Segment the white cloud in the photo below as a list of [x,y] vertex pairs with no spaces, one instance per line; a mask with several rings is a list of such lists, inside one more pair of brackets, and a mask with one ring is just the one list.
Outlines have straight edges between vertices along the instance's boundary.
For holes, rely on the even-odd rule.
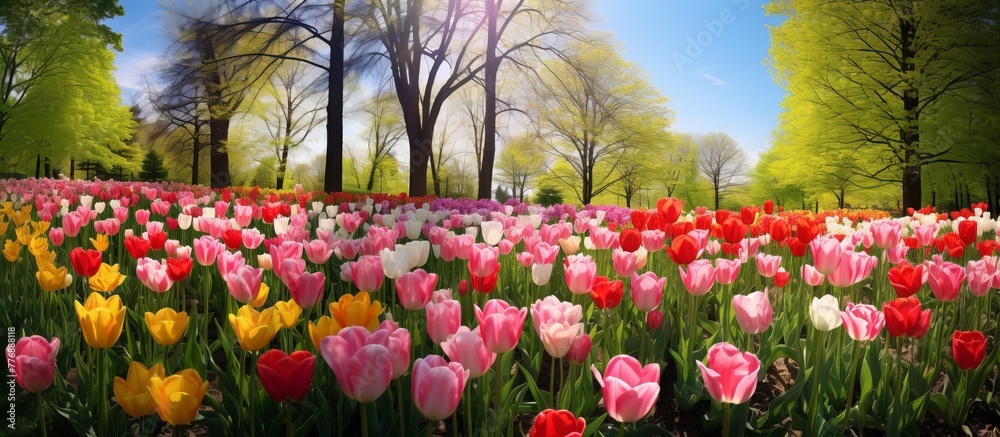
[[707,73],[707,70],[711,67],[703,67],[698,70],[698,74],[707,80],[713,85],[718,86],[727,86],[731,84],[731,83],[722,79]]

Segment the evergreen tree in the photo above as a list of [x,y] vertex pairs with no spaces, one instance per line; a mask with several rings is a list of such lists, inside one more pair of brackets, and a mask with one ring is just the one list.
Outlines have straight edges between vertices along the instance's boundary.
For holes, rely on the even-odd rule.
[[536,203],[543,206],[549,206],[563,203],[562,194],[556,189],[549,186],[544,186],[539,189],[535,197]]
[[150,150],[145,156],[142,164],[142,168],[138,175],[139,180],[147,182],[161,181],[166,179],[168,175],[167,169],[164,165],[162,157],[153,150]]
[[494,197],[497,202],[504,203],[511,198],[511,194],[507,192],[503,186],[498,186],[495,191]]

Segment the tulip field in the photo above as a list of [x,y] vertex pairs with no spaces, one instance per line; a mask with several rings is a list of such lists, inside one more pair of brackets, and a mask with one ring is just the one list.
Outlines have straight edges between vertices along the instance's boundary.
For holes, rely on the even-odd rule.
[[236,188],[217,190],[187,184],[0,179],[0,305],[7,337],[4,435],[119,435],[380,436],[426,435],[481,436],[657,436],[683,432],[713,435],[911,435],[950,432],[978,435],[996,431],[1000,268],[995,220],[984,203],[947,213],[928,208],[896,214],[873,210],[783,211],[772,204],[714,211],[667,197],[648,210],[603,206],[573,207],[382,195],[365,196]]

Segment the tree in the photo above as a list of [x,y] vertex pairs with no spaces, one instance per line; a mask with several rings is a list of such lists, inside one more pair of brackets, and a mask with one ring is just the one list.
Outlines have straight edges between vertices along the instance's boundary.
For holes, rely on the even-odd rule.
[[375,180],[375,172],[381,168],[381,164],[389,157],[394,157],[394,150],[396,146],[407,135],[393,95],[383,85],[379,86],[374,96],[366,102],[362,110],[368,117],[367,132],[364,138],[367,144],[367,158],[370,165],[367,178],[366,189],[372,191]]
[[742,178],[746,172],[746,154],[733,138],[722,132],[714,132],[697,137],[698,150],[697,166],[702,175],[710,181],[714,189],[714,209],[719,209],[720,199],[732,188],[742,183]]
[[360,17],[369,35],[380,43],[382,50],[371,54],[388,64],[396,94],[403,116],[410,152],[409,195],[420,196],[427,194],[427,171],[433,156],[434,131],[445,101],[460,88],[473,80],[483,67],[482,57],[471,53],[473,43],[484,24],[486,15],[482,9],[476,9],[473,2],[450,0],[446,2],[428,2],[409,0],[378,0],[366,3],[367,8]]
[[302,63],[282,63],[276,69],[265,88],[268,99],[263,102],[255,102],[258,117],[263,120],[269,137],[269,148],[275,158],[276,189],[284,189],[284,182],[290,153],[303,144],[312,131],[323,119],[323,109],[326,100],[320,97],[321,77],[309,76]]
[[537,136],[543,139],[546,151],[557,160],[569,163],[574,175],[568,177],[552,172],[575,191],[580,202],[586,205],[621,179],[612,172],[630,150],[646,148],[660,140],[670,121],[665,99],[649,82],[638,67],[622,59],[613,47],[593,41],[587,44],[577,44],[566,58],[545,63],[545,70],[537,85],[535,107],[531,110],[538,121]]
[[161,156],[154,150],[149,150],[144,157],[142,164],[142,168],[138,175],[139,179],[146,182],[150,182],[161,181],[167,179],[168,173]]
[[798,121],[783,121],[781,129],[797,147],[844,150],[849,154],[863,154],[874,159],[850,159],[850,173],[874,181],[901,185],[903,207],[920,207],[923,203],[921,177],[923,168],[940,163],[976,163],[981,152],[994,146],[969,132],[983,125],[988,110],[978,109],[988,102],[977,91],[980,80],[1000,68],[1000,34],[997,30],[999,12],[994,2],[926,0],[871,0],[852,2],[833,2],[818,0],[775,0],[766,7],[769,14],[790,16],[782,25],[772,28],[772,55],[776,80],[789,91],[783,105]]
[[511,196],[523,201],[525,200],[525,191],[535,178],[545,171],[544,153],[539,140],[533,136],[525,134],[515,138],[501,150],[497,163],[496,169],[498,173],[497,182],[511,187]]
[[116,1],[81,1],[68,3],[51,0],[27,0],[0,4],[0,167],[13,168],[40,161],[43,156],[56,162],[76,159],[87,160],[105,169],[125,166],[136,169],[133,162],[123,157],[131,153],[127,141],[134,128],[127,106],[121,105],[118,88],[112,75],[114,56],[110,49],[121,50],[121,36],[99,22],[124,13]]
[[541,186],[535,196],[535,203],[544,206],[549,206],[563,203],[563,199],[558,190],[550,186]]

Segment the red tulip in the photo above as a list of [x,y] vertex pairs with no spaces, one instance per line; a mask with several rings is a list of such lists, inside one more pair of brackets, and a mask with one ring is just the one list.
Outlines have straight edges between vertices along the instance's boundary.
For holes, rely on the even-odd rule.
[[774,210],[774,201],[769,199],[764,202],[764,210],[765,214],[769,215],[773,214]]
[[960,258],[964,255],[966,244],[962,236],[954,232],[950,232],[943,235],[938,241],[939,241],[937,248],[939,252],[943,252],[947,251],[948,255],[953,258]]
[[160,250],[164,248],[167,238],[167,234],[164,232],[157,232],[159,233],[147,234],[146,239],[149,243],[150,249],[155,250]]
[[771,240],[775,242],[780,243],[784,242],[788,238],[789,232],[788,223],[784,219],[778,218],[770,222],[769,233],[771,236]]
[[895,267],[889,269],[888,274],[888,278],[898,297],[903,298],[909,297],[915,295],[920,289],[926,281],[927,275],[926,269],[924,265],[914,266],[904,261]]
[[242,230],[234,229],[229,229],[224,232],[221,237],[227,248],[231,251],[236,251],[240,249],[242,244]]
[[986,340],[982,332],[978,331],[960,331],[956,330],[953,334],[952,341],[952,354],[959,369],[966,370],[977,368],[984,361],[986,350]]
[[689,235],[682,235],[673,239],[670,246],[666,247],[669,257],[676,263],[680,265],[688,265],[700,256],[701,252],[697,239]]
[[740,218],[743,223],[747,225],[751,225],[755,222],[757,215],[761,209],[758,207],[752,207],[742,206],[740,209]]
[[483,277],[472,275],[470,279],[471,288],[475,291],[485,294],[489,294],[495,289],[497,281],[498,273],[500,268],[500,264],[496,263],[493,272],[487,276]]
[[176,282],[181,281],[187,278],[192,270],[193,260],[189,258],[166,258],[167,275],[170,280]]
[[975,243],[978,238],[978,223],[974,220],[964,220],[959,222],[957,228],[958,234],[965,245],[970,245]]
[[299,401],[308,393],[314,371],[315,357],[307,351],[297,350],[288,355],[281,350],[273,349],[266,352],[258,358],[256,369],[264,388],[270,397],[276,402],[283,402],[288,400]]
[[620,245],[622,250],[630,252],[635,252],[642,245],[642,240],[641,231],[636,228],[628,228],[621,231],[619,238]]
[[800,216],[796,221],[795,230],[796,237],[804,244],[809,244],[819,233],[819,225],[812,222]]
[[665,314],[658,308],[651,311],[646,314],[646,321],[647,327],[650,331],[654,331],[660,327],[663,321]]
[[79,276],[86,277],[94,276],[97,272],[102,262],[102,252],[93,249],[87,250],[77,247],[70,251],[70,258],[71,264],[74,270]]
[[779,267],[778,272],[774,275],[773,279],[774,279],[775,286],[780,288],[786,286],[790,280],[790,274],[786,271],[785,271],[783,267]]
[[695,217],[695,229],[704,230],[708,230],[712,227],[714,216],[710,214],[700,214]]
[[722,230],[724,239],[727,243],[734,244],[738,244],[746,237],[749,227],[747,224],[743,223],[741,219],[734,217],[726,218],[726,221],[722,223]]
[[921,338],[927,331],[930,325],[931,313],[929,309],[923,310],[918,299],[911,297],[905,298],[898,298],[883,305],[883,311],[885,318],[885,324],[887,329],[891,335],[897,337],[908,336],[914,338]]
[[660,198],[657,203],[657,209],[663,224],[667,225],[675,223],[678,219],[683,209],[683,201],[675,198]]
[[647,229],[647,223],[650,213],[643,209],[637,209],[630,212],[630,220],[633,227],[639,231]]
[[529,437],[578,437],[582,435],[586,427],[586,421],[582,418],[576,418],[570,411],[564,410],[560,410],[546,409],[537,415],[534,420],[532,428],[529,431]]
[[601,309],[618,307],[624,295],[624,288],[622,280],[609,280],[609,278],[602,276],[598,276],[595,281],[589,293],[594,301],[597,308]]
[[138,259],[146,257],[147,254],[151,248],[150,241],[136,236],[126,237],[124,244],[126,249],[133,258]]

